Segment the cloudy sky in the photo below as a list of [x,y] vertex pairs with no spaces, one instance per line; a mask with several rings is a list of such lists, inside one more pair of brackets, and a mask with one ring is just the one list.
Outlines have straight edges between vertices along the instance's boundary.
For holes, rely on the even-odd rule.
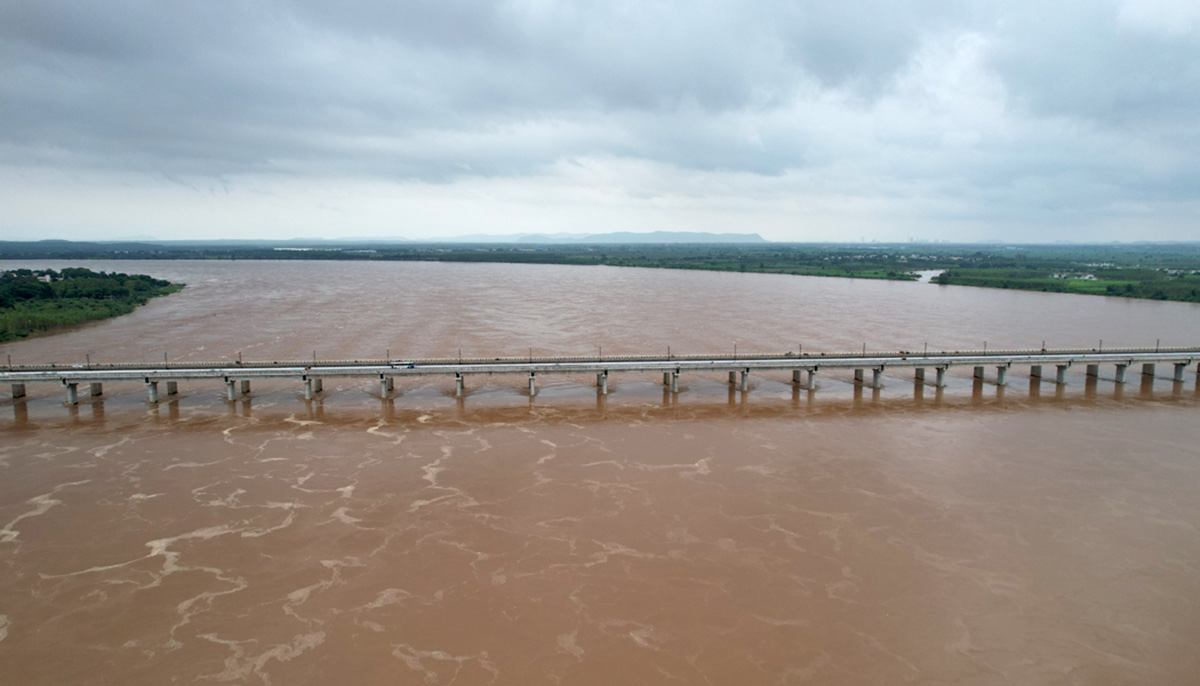
[[862,2],[591,0],[344,0],[68,1],[0,2],[0,239],[387,237],[430,238],[479,233],[649,231],[756,232],[771,240],[1200,240],[1200,4],[1194,0],[866,0]]

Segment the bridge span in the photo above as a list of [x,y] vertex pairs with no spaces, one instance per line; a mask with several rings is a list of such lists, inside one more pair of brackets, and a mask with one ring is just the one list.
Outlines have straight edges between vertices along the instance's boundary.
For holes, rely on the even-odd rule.
[[745,392],[752,373],[791,371],[793,384],[808,391],[816,390],[816,374],[852,370],[855,383],[879,389],[885,370],[913,370],[914,382],[943,388],[948,368],[971,367],[975,378],[1005,386],[1010,368],[1028,368],[1029,377],[1040,380],[1053,367],[1054,383],[1065,384],[1067,368],[1083,364],[1089,377],[1099,377],[1101,365],[1114,367],[1114,383],[1125,383],[1127,370],[1139,364],[1142,376],[1156,378],[1158,365],[1173,366],[1171,380],[1182,382],[1187,367],[1200,362],[1200,347],[1156,348],[912,352],[802,353],[723,355],[677,355],[439,359],[218,362],[186,363],[47,364],[9,365],[0,369],[0,384],[9,383],[14,401],[26,395],[26,384],[57,384],[65,388],[67,405],[77,405],[80,384],[94,397],[103,394],[103,383],[144,383],[149,403],[159,403],[161,383],[167,396],[176,395],[181,382],[223,382],[229,402],[249,392],[252,380],[291,379],[301,383],[305,400],[312,400],[323,392],[323,378],[376,379],[381,397],[391,397],[396,379],[430,376],[454,376],[457,397],[465,395],[467,376],[527,374],[530,395],[536,395],[538,375],[596,375],[597,392],[607,395],[609,375],[626,373],[662,373],[664,386],[674,393],[679,392],[679,376],[688,373],[727,373],[730,385]]

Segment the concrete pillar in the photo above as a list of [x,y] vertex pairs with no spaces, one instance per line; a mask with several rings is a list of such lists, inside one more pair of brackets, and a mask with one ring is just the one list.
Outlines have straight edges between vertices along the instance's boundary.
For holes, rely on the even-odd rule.
[[166,391],[168,396],[178,395],[178,386],[177,382],[173,381],[166,381]]
[[382,376],[380,378],[380,394],[382,398],[386,399],[389,395],[389,390],[388,377]]
[[535,373],[531,372],[529,375],[528,384],[529,382],[529,394],[532,398],[536,393],[536,384]]
[[1064,385],[1066,382],[1065,377],[1066,371],[1069,365],[1056,365],[1056,384],[1060,385]]
[[237,397],[236,381],[227,379],[226,381],[227,399],[230,402],[234,402]]
[[856,384],[862,384],[864,381],[864,370],[860,368],[854,370],[854,380]]
[[1146,363],[1142,365],[1142,375],[1152,377],[1155,375],[1155,363]]
[[313,381],[314,380],[308,377],[303,377],[304,389],[304,396],[306,401],[312,401],[314,394]]
[[982,366],[974,366],[974,378],[981,379],[985,378],[985,368]]
[[881,377],[883,368],[873,368],[872,371],[872,382],[871,387],[877,389],[881,387]]
[[997,366],[997,380],[996,382],[998,386],[1005,386],[1006,384],[1007,366]]
[[1184,379],[1184,372],[1187,365],[1186,363],[1176,363],[1174,366],[1174,370],[1173,381],[1178,382],[1182,382]]
[[945,377],[946,367],[937,367],[936,370],[936,379],[935,386],[939,388],[943,388],[946,386]]
[[78,404],[77,388],[77,384],[72,383],[65,384],[67,393],[66,398],[66,404],[73,406]]
[[1087,376],[1092,377],[1098,377],[1099,373],[1099,364],[1088,364],[1086,368],[1086,372]]
[[146,381],[147,391],[147,400],[149,404],[158,404],[158,381]]
[[731,370],[728,375],[730,386],[737,384],[737,372]]
[[673,393],[678,393],[678,388],[679,372],[677,371],[670,374],[670,391]]
[[242,394],[246,394],[250,393],[251,389],[250,380],[245,379],[240,381],[241,391]]
[[810,391],[815,390],[815,378],[816,370],[814,369],[807,370],[806,390]]
[[21,383],[15,383],[11,385],[12,397],[14,399],[25,397],[26,391],[25,384]]
[[802,370],[798,369],[794,369],[792,375],[792,381],[794,385],[799,386],[801,383],[801,374]]
[[923,384],[925,381],[926,371],[924,367],[919,367],[914,369],[915,376],[915,380]]
[[671,382],[671,372],[663,372],[663,386],[669,386]]
[[456,373],[455,381],[456,383],[456,387],[455,396],[461,398],[464,394],[464,380],[461,374]]
[[608,375],[606,371],[601,373],[597,374],[597,385],[599,389],[599,393],[605,396],[608,392]]
[[740,383],[740,390],[744,392],[748,391],[748,384],[749,370],[745,370],[741,372]]
[[1125,379],[1127,364],[1117,364],[1115,373],[1116,377],[1116,383],[1121,384],[1125,383]]
[[323,391],[323,380],[320,378],[314,378],[313,381],[313,391],[319,393]]
[[1030,378],[1042,379],[1042,365],[1032,365],[1030,368]]
[[90,383],[89,386],[90,395],[94,397],[103,395],[102,383]]

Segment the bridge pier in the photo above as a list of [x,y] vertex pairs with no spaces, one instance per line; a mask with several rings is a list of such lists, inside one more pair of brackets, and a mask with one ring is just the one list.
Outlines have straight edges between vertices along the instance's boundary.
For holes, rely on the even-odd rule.
[[[853,371],[856,387],[882,389],[882,376],[888,367],[913,365],[914,379],[919,387],[934,384],[931,369],[937,373],[937,388],[945,387],[949,367],[972,369],[976,383],[986,381],[986,366],[995,367],[995,385],[1005,387],[1012,365],[1028,365],[1029,377],[1043,382],[1051,378],[1047,365],[1056,366],[1055,382],[1064,388],[1067,383],[1066,371],[1076,363],[1085,368],[1089,387],[1094,388],[1103,365],[1114,364],[1116,384],[1123,385],[1140,364],[1144,388],[1155,383],[1157,364],[1174,366],[1170,377],[1178,384],[1195,370],[1200,387],[1200,367],[1193,367],[1200,358],[1200,350],[1172,349],[1158,353],[1143,350],[1125,349],[1100,352],[1079,350],[1043,353],[1019,351],[971,358],[970,353],[919,358],[901,354],[865,357],[853,356],[800,360],[788,355],[768,356],[745,362],[753,367],[724,367],[729,376],[731,392],[749,392],[749,375],[756,370],[774,373],[790,371],[792,388],[815,391],[815,374],[821,368],[832,366],[841,374],[845,370]],[[231,402],[250,397],[251,383],[255,378],[303,378],[306,400],[321,392],[322,379],[310,375],[316,370],[284,363],[264,364],[250,372],[236,366],[220,367],[207,363],[194,369],[147,364],[143,369],[128,365],[65,369],[50,366],[0,371],[0,382],[11,384],[13,400],[24,397],[29,383],[62,383],[68,394],[68,402],[78,403],[82,390],[98,398],[108,383],[144,378],[148,403],[165,402],[159,390],[170,396],[178,395],[178,380],[217,379],[226,382],[226,398]],[[607,395],[610,360],[546,359],[517,362],[476,360],[456,366],[401,371],[368,361],[336,369],[337,375],[364,380],[372,374],[379,375],[381,395],[390,398],[397,374],[455,376],[455,397],[465,397],[465,376],[469,373],[529,374],[531,396],[537,395],[537,373],[569,374],[595,373],[600,395]],[[643,359],[629,359],[629,371],[662,373],[665,390],[676,395],[680,390],[679,377],[685,370],[712,373],[712,366],[731,364],[729,358],[668,360],[658,356],[647,356]]]

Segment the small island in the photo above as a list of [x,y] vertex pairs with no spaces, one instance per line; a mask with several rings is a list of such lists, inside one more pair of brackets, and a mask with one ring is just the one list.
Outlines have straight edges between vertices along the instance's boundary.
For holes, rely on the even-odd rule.
[[0,342],[26,337],[34,333],[115,317],[131,312],[151,298],[176,292],[182,289],[183,285],[139,274],[95,272],[85,268],[67,268],[60,271],[20,269],[0,272]]

